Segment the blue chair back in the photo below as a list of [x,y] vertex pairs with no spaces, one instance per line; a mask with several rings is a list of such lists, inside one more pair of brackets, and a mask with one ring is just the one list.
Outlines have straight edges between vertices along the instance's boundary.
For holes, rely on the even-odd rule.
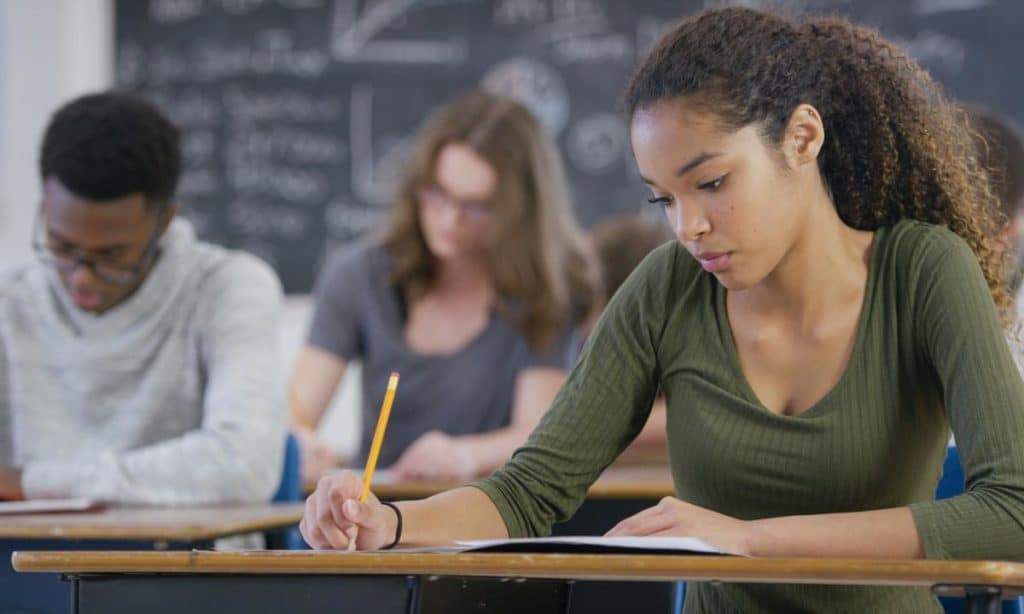
[[[273,502],[298,502],[304,500],[301,479],[300,452],[297,438],[289,432],[286,439],[284,459],[281,480],[277,490],[272,499]],[[289,527],[280,533],[267,535],[267,548],[281,548],[290,550],[305,549],[306,546],[297,527]]]
[[958,452],[955,445],[950,445],[947,449],[947,454],[944,461],[941,477],[937,486],[935,496],[935,500],[940,500],[953,497],[963,493],[965,489],[965,479],[962,467],[959,461]]
[[300,454],[298,441],[294,434],[289,432],[286,439],[284,459],[281,479],[277,490],[272,499],[273,502],[294,502],[303,500],[302,491],[300,465]]

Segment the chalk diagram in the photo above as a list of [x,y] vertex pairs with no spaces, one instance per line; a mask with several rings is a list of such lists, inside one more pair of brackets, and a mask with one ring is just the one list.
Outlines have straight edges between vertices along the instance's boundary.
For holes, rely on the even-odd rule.
[[948,12],[972,11],[981,9],[986,7],[990,4],[990,0],[915,0],[912,4],[912,9],[915,15],[924,16]]
[[485,73],[481,81],[481,87],[493,93],[507,96],[520,102],[534,114],[551,135],[556,136],[564,130],[568,122],[570,113],[570,101],[568,89],[562,77],[555,70],[544,63],[534,59],[522,57],[514,57],[498,63]]
[[[377,35],[389,26],[401,20],[409,11],[424,7],[425,3],[418,0],[335,0],[331,22],[330,48],[333,58],[340,62],[377,62],[423,64],[461,64],[468,55],[468,43],[456,36],[446,40],[434,40],[376,39]],[[469,0],[435,0],[429,3],[430,7],[465,2]]]
[[574,124],[568,134],[566,143],[568,160],[574,167],[584,172],[597,175],[606,172],[623,160],[627,141],[627,131],[623,122],[617,115],[610,113],[597,113],[585,117]]
[[351,88],[350,107],[351,185],[354,193],[358,198],[373,205],[384,205],[389,202],[395,185],[401,173],[410,144],[410,137],[406,136],[375,141],[373,130],[373,87],[365,83],[357,83]]

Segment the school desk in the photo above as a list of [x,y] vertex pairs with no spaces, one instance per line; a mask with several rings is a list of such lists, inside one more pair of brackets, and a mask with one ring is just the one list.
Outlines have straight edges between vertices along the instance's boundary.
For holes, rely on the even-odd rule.
[[409,552],[355,553],[329,551],[189,552],[38,552],[15,552],[14,567],[20,572],[62,573],[71,582],[75,614],[146,612],[152,614],[186,611],[198,613],[287,611],[291,614],[337,612],[396,613],[529,612],[533,614],[564,613],[574,582],[635,581],[697,581],[923,586],[943,595],[967,594],[969,613],[988,613],[1004,599],[1024,593],[1024,564],[995,561],[949,561],[750,558],[714,556],[557,554],[437,553]]
[[[600,535],[610,529],[620,520],[656,504],[661,498],[675,494],[670,470],[667,465],[624,465],[617,463],[605,471],[589,490],[585,501],[570,520],[555,525],[552,531],[554,535]],[[648,583],[641,585],[634,583],[606,582],[578,586],[572,597],[572,614],[604,614],[627,610],[639,614],[650,612],[662,613],[670,611],[675,599],[676,585],[663,583]],[[426,497],[460,485],[452,482],[393,482],[385,475],[384,481],[374,481],[373,490],[378,497],[388,500],[418,499]]]
[[[674,490],[671,472],[666,465],[649,466],[644,464],[634,466],[613,466],[607,469],[591,487],[587,494],[587,500],[630,500],[657,501],[663,497],[673,495]],[[379,498],[391,500],[414,499],[424,498],[459,485],[453,482],[435,482],[411,481],[407,482],[379,481],[374,483],[372,490]],[[316,484],[307,486],[307,492],[311,492]]]
[[69,612],[70,590],[57,576],[16,574],[10,567],[11,554],[16,550],[185,550],[193,548],[211,548],[215,539],[251,532],[267,532],[295,525],[301,518],[304,506],[300,503],[285,504],[262,504],[207,507],[114,507],[92,512],[0,515],[0,606],[0,612],[10,611],[45,614]]

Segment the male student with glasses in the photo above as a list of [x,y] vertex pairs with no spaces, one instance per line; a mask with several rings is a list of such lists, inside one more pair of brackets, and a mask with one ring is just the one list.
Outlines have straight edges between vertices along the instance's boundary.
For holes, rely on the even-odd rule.
[[41,200],[31,241],[38,261],[0,280],[0,499],[82,497],[108,502],[190,504],[268,500],[279,481],[286,427],[286,410],[275,370],[275,337],[282,290],[272,270],[254,257],[198,241],[189,223],[176,217],[174,194],[181,166],[178,130],[155,106],[136,94],[113,91],[80,97],[55,112],[46,130],[40,153]]

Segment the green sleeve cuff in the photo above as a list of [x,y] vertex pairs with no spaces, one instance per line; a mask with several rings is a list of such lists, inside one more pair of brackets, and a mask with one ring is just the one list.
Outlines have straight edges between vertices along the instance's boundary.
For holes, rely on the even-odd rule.
[[469,484],[469,486],[479,489],[491,499],[505,523],[509,536],[513,538],[530,536],[529,532],[515,513],[514,509],[505,493],[503,493],[497,481],[492,478],[486,478]]
[[918,535],[922,545],[926,559],[947,559],[951,558],[940,537],[941,533],[938,521],[943,512],[935,501],[913,503],[909,506],[917,528]]

